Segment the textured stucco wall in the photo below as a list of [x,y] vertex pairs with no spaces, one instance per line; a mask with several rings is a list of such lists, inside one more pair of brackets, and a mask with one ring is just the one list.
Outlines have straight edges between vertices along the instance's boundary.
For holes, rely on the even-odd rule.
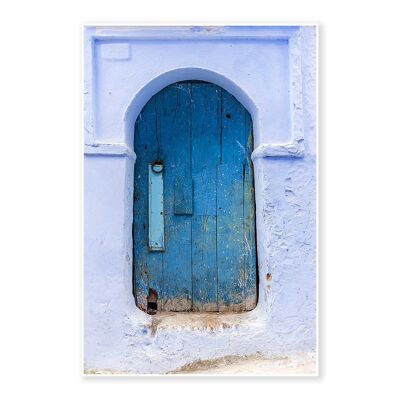
[[[85,368],[135,373],[163,373],[195,360],[257,353],[281,355],[316,350],[316,98],[316,27],[229,27],[208,28],[194,27],[168,28],[90,28],[86,29],[85,50],[85,209],[84,337]],[[200,317],[194,314],[166,318],[149,316],[136,308],[132,295],[132,213],[134,154],[131,148],[135,118],[150,96],[171,82],[185,79],[203,79],[218,84],[236,96],[251,113],[254,125],[255,149],[253,156],[255,176],[258,267],[259,271],[259,303],[253,312],[238,315]],[[296,38],[295,46],[289,45],[285,35]]]

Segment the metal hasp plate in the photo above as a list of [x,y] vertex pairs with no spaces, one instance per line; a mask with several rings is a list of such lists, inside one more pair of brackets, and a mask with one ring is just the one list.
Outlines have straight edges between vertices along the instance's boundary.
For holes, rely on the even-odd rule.
[[163,172],[164,168],[163,164],[159,162],[149,164],[149,247],[150,251],[164,251],[164,210],[163,187]]

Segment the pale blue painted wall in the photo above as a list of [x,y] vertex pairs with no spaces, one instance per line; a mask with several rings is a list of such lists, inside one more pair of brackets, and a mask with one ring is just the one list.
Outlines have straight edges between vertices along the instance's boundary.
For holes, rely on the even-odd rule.
[[[85,213],[84,217],[85,253],[84,294],[85,368],[110,369],[134,373],[164,372],[200,358],[213,358],[231,354],[252,354],[256,352],[282,354],[316,350],[316,31],[315,27],[221,27],[210,29],[188,27],[170,28],[92,28],[86,28],[85,49]],[[147,100],[161,88],[175,81],[186,79],[202,79],[218,84],[236,96],[249,111],[253,118],[255,142],[254,162],[256,194],[257,243],[259,260],[260,296],[258,306],[234,327],[214,331],[165,329],[153,334],[150,328],[152,318],[136,308],[132,295],[132,212],[134,154],[132,150],[134,120]],[[271,273],[271,281],[265,278]]]

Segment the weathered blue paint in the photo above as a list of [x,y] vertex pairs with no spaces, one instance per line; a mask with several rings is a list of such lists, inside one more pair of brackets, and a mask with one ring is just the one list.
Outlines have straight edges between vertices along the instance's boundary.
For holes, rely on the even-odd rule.
[[191,87],[192,101],[192,115],[196,121],[192,126],[192,170],[194,201],[194,209],[195,217],[191,223],[195,225],[192,234],[192,258],[193,280],[193,311],[218,311],[218,281],[216,233],[217,225],[217,176],[216,169],[220,155],[221,107],[221,91],[213,85],[205,85],[193,83]]
[[148,182],[149,198],[148,208],[149,210],[149,251],[160,251],[164,250],[164,208],[163,201],[164,197],[163,188],[163,164],[160,163],[148,164],[148,174],[149,178]]
[[[254,309],[256,302],[256,273],[253,178],[250,157],[252,149],[252,133],[251,118],[243,106],[230,94],[216,85],[203,82],[181,82],[169,86],[155,96],[156,110],[154,114],[154,101],[145,106],[139,117],[138,135],[135,139],[135,149],[140,167],[135,169],[135,190],[140,193],[149,190],[150,238],[155,240],[148,247],[144,246],[141,236],[146,233],[140,220],[134,227],[134,248],[139,260],[134,262],[135,268],[140,271],[153,250],[164,250],[162,261],[162,273],[148,270],[146,275],[136,273],[136,294],[140,309],[147,310],[146,296],[150,289],[156,290],[161,311],[242,311]],[[139,126],[146,120],[155,118],[157,123],[150,123],[154,130],[141,130]],[[158,160],[164,164],[164,173],[154,173],[151,165]],[[149,273],[157,282],[158,290],[146,285]],[[164,203],[162,199],[162,177],[165,172]],[[143,213],[142,207],[134,207],[135,214]],[[157,159],[152,161],[147,157],[156,153]],[[145,173],[149,173],[149,180],[141,179]],[[166,240],[164,245],[164,214],[165,218]],[[150,140],[155,148],[149,153]],[[147,169],[143,159],[150,163]]]
[[174,213],[177,215],[192,215],[193,192],[192,181],[189,175],[188,177],[175,177],[174,186]]
[[[251,241],[254,240],[256,228],[255,224],[254,191],[253,181],[254,183],[253,167],[251,159],[247,155],[253,150],[253,138],[250,134],[247,138],[245,136],[244,153],[245,155],[243,165],[244,163],[243,180],[243,229],[245,250],[244,251],[244,296],[245,308],[248,309],[252,307],[257,294],[257,270],[253,266],[256,261],[256,246],[251,246]],[[245,132],[250,129],[252,125],[251,116],[246,112],[244,122],[245,128]]]

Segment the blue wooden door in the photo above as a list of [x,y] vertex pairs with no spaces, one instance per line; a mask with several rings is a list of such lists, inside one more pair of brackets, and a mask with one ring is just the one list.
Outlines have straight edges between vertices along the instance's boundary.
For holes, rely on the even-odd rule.
[[244,311],[253,309],[257,302],[255,232],[255,209],[252,165],[250,157],[253,145],[251,117],[244,107],[230,94],[216,85],[199,81],[186,81],[170,85],[155,95],[145,106],[136,121],[134,146],[137,157],[134,178],[134,289],[137,306],[146,312],[166,311]]

